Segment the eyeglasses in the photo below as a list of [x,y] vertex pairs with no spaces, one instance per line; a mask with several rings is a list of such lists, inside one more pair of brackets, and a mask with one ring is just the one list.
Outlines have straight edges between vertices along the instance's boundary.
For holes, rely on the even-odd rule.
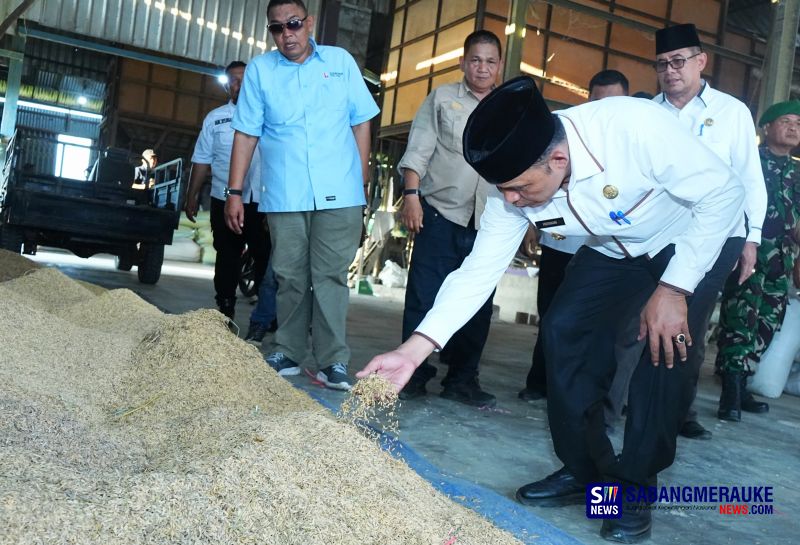
[[660,73],[666,71],[668,66],[675,70],[679,70],[683,68],[688,60],[697,56],[703,52],[699,52],[686,58],[681,57],[677,57],[669,60],[659,60],[654,64],[656,71]]
[[274,35],[278,35],[283,34],[284,28],[290,31],[297,31],[303,27],[303,22],[309,17],[307,16],[299,20],[298,18],[292,19],[285,23],[270,23],[267,27],[270,33]]

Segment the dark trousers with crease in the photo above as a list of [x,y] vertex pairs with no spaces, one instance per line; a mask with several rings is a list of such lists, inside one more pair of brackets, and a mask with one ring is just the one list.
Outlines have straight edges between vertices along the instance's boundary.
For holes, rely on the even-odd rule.
[[[670,245],[651,258],[613,259],[587,247],[581,248],[571,260],[563,283],[545,316],[542,332],[547,370],[549,424],[556,454],[579,481],[588,482],[603,477],[644,484],[674,461],[677,434],[692,401],[701,363],[689,347],[687,363],[676,362],[670,370],[663,364],[653,367],[649,350],[645,350],[631,378],[624,443],[621,455],[617,457],[605,431],[603,409],[603,401],[609,390],[616,370],[615,343],[619,328],[626,325],[625,319],[647,302],[674,253],[674,246]],[[718,293],[741,253],[743,239],[728,239],[714,265],[687,300],[689,332],[692,338],[700,338]]]
[[[413,254],[407,282],[403,323],[402,341],[407,340],[432,307],[437,294],[447,275],[459,268],[464,260],[472,250],[477,233],[473,225],[461,226],[446,219],[433,207],[423,200],[423,229],[415,236]],[[480,357],[488,335],[492,313],[493,293],[473,317],[453,335],[440,353],[440,361],[450,366],[442,385],[447,387],[466,383],[478,377]],[[436,368],[425,360],[417,369],[410,380],[423,383],[436,376]]]
[[541,331],[542,321],[548,310],[556,292],[563,281],[566,269],[574,254],[556,250],[542,245],[540,258],[537,291],[537,308],[540,326],[533,352],[531,366],[526,379],[526,389],[534,390],[544,394],[547,390],[546,379],[546,368]]
[[254,277],[257,291],[266,271],[271,249],[270,239],[264,225],[265,214],[258,211],[258,203],[250,203],[244,204],[244,225],[241,235],[235,233],[229,229],[225,223],[224,213],[225,201],[211,197],[210,221],[213,234],[213,247],[217,251],[215,265],[214,284],[217,300],[235,298],[241,271],[241,257],[246,243],[254,260]]

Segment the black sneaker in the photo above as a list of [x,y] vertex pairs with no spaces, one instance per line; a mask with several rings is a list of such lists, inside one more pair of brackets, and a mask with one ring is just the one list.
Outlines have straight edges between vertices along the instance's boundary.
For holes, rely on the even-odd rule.
[[261,345],[262,342],[265,335],[268,330],[268,327],[264,325],[259,323],[251,322],[244,340],[248,342],[257,346]]
[[348,391],[352,388],[347,372],[347,366],[345,363],[337,362],[321,370],[317,373],[316,378],[330,388]]
[[299,365],[281,352],[278,352],[271,354],[265,358],[266,362],[281,376],[290,376],[299,375],[301,372]]
[[496,396],[482,390],[477,379],[465,383],[445,386],[440,395],[443,398],[478,407],[494,407],[496,404]]

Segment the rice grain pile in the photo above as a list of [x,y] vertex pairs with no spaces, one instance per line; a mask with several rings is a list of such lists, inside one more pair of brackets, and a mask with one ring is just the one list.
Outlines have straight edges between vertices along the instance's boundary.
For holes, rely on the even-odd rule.
[[0,263],[3,263],[0,267],[0,283],[17,277],[34,270],[40,268],[39,264],[20,255],[0,248]]
[[520,542],[442,495],[402,463],[381,451],[353,425],[340,421],[269,369],[258,350],[228,333],[223,315],[207,309],[176,316],[163,314],[127,290],[94,291],[72,281],[54,269],[34,270],[0,254],[0,277],[13,279],[0,284],[0,463],[0,543],[96,544],[183,543],[306,545],[369,544],[442,544],[504,545]]

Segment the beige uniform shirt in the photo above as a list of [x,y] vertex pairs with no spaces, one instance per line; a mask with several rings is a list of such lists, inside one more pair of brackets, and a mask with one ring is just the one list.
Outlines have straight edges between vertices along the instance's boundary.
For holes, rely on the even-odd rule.
[[479,102],[463,82],[442,85],[433,91],[424,101],[413,121],[406,151],[398,166],[401,176],[404,169],[411,169],[419,175],[421,181],[420,188],[423,198],[448,220],[462,226],[467,226],[471,217],[475,215],[475,227],[479,228],[479,220],[484,208],[489,186],[463,158],[462,135],[468,118]]

